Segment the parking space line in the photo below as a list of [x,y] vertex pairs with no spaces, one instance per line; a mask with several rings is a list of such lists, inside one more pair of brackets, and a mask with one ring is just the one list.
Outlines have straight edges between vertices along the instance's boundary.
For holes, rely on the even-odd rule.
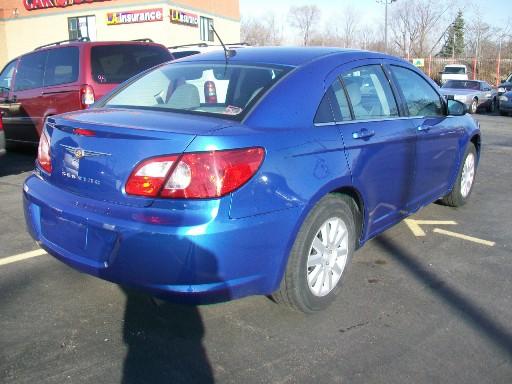
[[436,228],[432,231],[439,234],[442,234],[461,239],[473,242],[484,245],[491,246],[491,247],[495,245],[495,242],[490,241],[477,238],[458,233],[445,230],[437,228]]
[[40,256],[47,254],[43,249],[39,249],[35,250],[16,255],[0,259],[0,266],[1,266],[32,258]]

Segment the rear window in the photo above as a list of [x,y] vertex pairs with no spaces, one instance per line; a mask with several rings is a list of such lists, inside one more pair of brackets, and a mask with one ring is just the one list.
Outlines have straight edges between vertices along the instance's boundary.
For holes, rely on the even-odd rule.
[[66,48],[61,48],[49,50],[47,60],[45,72],[45,78],[44,82],[45,86],[49,86],[72,83],[78,80],[79,56],[79,49],[76,47],[64,47]]
[[444,84],[443,84],[442,88],[453,88],[466,89],[479,90],[480,88],[480,83],[476,81],[456,80],[449,80]]
[[147,108],[194,114],[208,114],[230,116],[236,119],[240,118],[264,93],[267,89],[286,73],[288,69],[281,67],[238,65],[219,63],[176,63],[157,68],[127,86],[111,97],[103,106],[110,107]]
[[156,46],[140,45],[133,44],[129,45],[106,45],[96,46],[91,48],[91,65],[93,78],[97,83],[116,84],[120,83],[141,72],[152,67],[172,59],[171,55],[167,49]]
[[445,67],[444,69],[444,73],[447,74],[464,74],[466,73],[466,69],[463,67]]

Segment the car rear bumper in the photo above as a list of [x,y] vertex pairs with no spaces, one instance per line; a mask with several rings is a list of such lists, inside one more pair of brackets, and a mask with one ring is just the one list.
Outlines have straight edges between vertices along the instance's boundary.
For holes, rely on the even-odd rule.
[[[274,291],[279,285],[300,213],[300,208],[292,208],[272,213],[234,220],[228,217],[230,198],[198,202],[191,208],[172,212],[168,210],[122,206],[81,197],[57,188],[33,174],[26,181],[24,187],[24,210],[28,229],[31,235],[47,252],[76,269],[116,283],[142,288],[157,296],[196,303],[223,301],[253,294],[268,294]],[[208,216],[208,221],[196,219]]]
[[500,100],[499,103],[499,110],[505,112],[512,112],[512,101],[504,101]]

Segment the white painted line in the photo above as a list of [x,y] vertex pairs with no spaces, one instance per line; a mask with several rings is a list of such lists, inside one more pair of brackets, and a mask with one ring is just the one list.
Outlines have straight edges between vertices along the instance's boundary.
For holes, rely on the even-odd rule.
[[32,258],[40,256],[47,254],[45,253],[47,252],[41,249],[36,249],[38,250],[31,251],[24,253],[0,259],[0,266],[1,266],[21,261],[31,258]]
[[433,232],[465,240],[473,242],[484,245],[491,246],[491,247],[495,245],[495,242],[490,241],[481,239],[474,237],[469,236],[458,233],[445,230],[437,228],[434,228]]

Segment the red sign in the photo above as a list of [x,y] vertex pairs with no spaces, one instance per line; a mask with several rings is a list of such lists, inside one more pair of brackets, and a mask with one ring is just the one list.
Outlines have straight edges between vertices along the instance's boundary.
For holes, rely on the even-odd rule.
[[24,8],[29,11],[34,10],[54,8],[60,7],[60,8],[64,7],[89,3],[107,1],[111,0],[23,0]]

